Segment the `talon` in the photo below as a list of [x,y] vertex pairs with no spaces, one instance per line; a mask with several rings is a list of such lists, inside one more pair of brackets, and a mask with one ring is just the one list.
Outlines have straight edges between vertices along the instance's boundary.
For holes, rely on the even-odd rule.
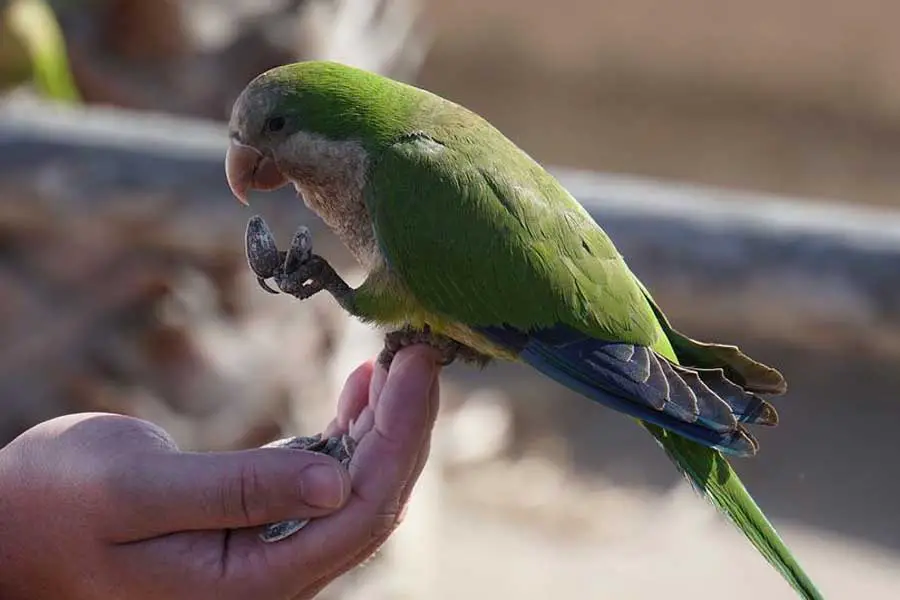
[[[338,275],[326,260],[312,252],[312,239],[308,228],[300,226],[294,234],[288,251],[280,251],[269,227],[261,217],[257,215],[248,220],[246,232],[246,253],[249,266],[257,278],[258,285],[267,292],[274,294],[282,293],[290,295],[300,300],[304,300],[326,289],[338,302],[341,306],[348,310],[354,290]],[[272,280],[277,290],[270,286],[265,280]]]
[[420,330],[415,330],[408,325],[399,330],[389,332],[385,335],[383,348],[378,357],[378,363],[388,370],[398,350],[409,345],[422,343],[429,345],[439,351],[440,355],[439,365],[443,367],[450,365],[458,359],[464,362],[477,364],[483,366],[490,361],[489,357],[452,339],[442,335],[434,333],[427,324]]
[[257,277],[257,281],[259,286],[264,290],[271,294],[276,295],[280,293],[279,291],[272,288],[265,279],[261,277]]
[[300,299],[306,299],[326,288],[326,283],[322,276],[328,267],[327,262],[316,254],[311,254],[309,259],[290,270],[286,267],[282,270],[283,274],[276,275],[275,280],[277,285],[283,292],[294,296]]
[[395,351],[391,350],[386,345],[379,354],[377,360],[378,364],[384,368],[385,370],[389,370],[393,360],[396,353]]
[[246,229],[245,238],[246,254],[250,268],[257,276],[264,279],[272,276],[279,266],[281,259],[273,233],[263,219],[259,215],[255,215],[249,219]]

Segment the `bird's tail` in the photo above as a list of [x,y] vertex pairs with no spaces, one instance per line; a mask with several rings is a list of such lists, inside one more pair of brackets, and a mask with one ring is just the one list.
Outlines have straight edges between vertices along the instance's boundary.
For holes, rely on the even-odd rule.
[[654,437],[696,490],[732,521],[775,569],[779,571],[792,587],[806,600],[821,600],[823,597],[756,503],[730,465],[721,453],[671,433],[657,426],[642,422],[644,426]]
[[[823,597],[756,503],[726,459],[719,451],[701,445],[654,425],[641,421],[642,425],[649,431],[696,490],[706,498],[736,526],[768,561],[805,600],[819,600]],[[664,333],[679,364],[690,367],[722,369],[727,379],[749,392],[769,394],[783,394],[788,386],[778,371],[746,356],[735,346],[700,342],[684,335],[674,329],[642,283],[635,278],[655,313]]]

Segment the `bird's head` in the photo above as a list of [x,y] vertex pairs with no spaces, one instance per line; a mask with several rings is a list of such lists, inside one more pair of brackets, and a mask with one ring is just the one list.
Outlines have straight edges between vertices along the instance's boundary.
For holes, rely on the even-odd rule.
[[[309,165],[315,157],[299,155],[311,145],[298,143],[296,138],[315,139],[327,144],[351,141],[368,150],[402,132],[404,105],[401,84],[369,72],[332,62],[310,61],[276,67],[258,76],[248,84],[235,102],[229,125],[230,143],[226,159],[226,175],[233,193],[244,205],[251,190],[273,190],[295,181],[299,165]],[[320,143],[316,150],[324,150]]]
[[246,204],[248,192],[254,189],[267,191],[277,189],[287,184],[288,179],[277,163],[280,147],[294,134],[302,129],[301,117],[294,101],[290,81],[274,72],[266,72],[251,81],[235,102],[229,124],[230,141],[225,163],[227,180],[232,192],[239,201]]

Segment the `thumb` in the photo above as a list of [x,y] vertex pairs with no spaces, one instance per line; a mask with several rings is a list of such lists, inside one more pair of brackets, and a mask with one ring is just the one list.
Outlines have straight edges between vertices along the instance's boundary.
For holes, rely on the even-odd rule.
[[350,492],[349,474],[339,463],[330,457],[307,451],[274,448],[212,453],[165,452],[136,455],[129,465],[120,471],[109,486],[113,496],[112,506],[117,518],[106,520],[115,530],[109,533],[117,541],[133,541],[180,531],[244,528],[290,519],[302,519],[323,516],[343,506]]

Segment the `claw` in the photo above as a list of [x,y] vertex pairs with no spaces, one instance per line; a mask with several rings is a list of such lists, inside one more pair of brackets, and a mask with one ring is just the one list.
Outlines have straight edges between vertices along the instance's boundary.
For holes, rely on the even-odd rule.
[[[300,299],[306,299],[326,288],[322,275],[323,271],[326,267],[327,263],[319,257],[310,253],[310,258],[303,263],[285,266],[282,273],[276,276],[275,280],[280,290],[285,293]],[[288,266],[294,267],[288,271]]]
[[261,288],[269,293],[276,295],[280,293],[279,291],[269,286],[265,279],[261,277],[257,277],[257,282]]
[[421,329],[416,329],[406,324],[402,329],[389,332],[385,335],[383,348],[378,357],[378,363],[388,370],[397,352],[404,347],[415,344],[427,344],[439,351],[440,355],[439,365],[448,366],[459,359],[464,362],[479,365],[483,367],[489,363],[490,357],[475,350],[448,337],[433,332],[430,327],[426,325]]
[[[312,237],[307,227],[299,227],[293,236],[289,250],[279,251],[271,230],[262,218],[256,214],[248,221],[246,232],[246,253],[249,266],[256,276],[258,285],[268,293],[277,294],[282,293],[290,295],[300,300],[306,299],[325,289],[344,307],[349,311],[350,301],[353,291],[325,260],[312,252]],[[272,280],[278,289],[271,287],[266,280]]]
[[266,279],[272,276],[280,265],[281,259],[273,233],[266,223],[259,215],[255,215],[248,221],[245,238],[248,263],[252,271],[261,279]]

